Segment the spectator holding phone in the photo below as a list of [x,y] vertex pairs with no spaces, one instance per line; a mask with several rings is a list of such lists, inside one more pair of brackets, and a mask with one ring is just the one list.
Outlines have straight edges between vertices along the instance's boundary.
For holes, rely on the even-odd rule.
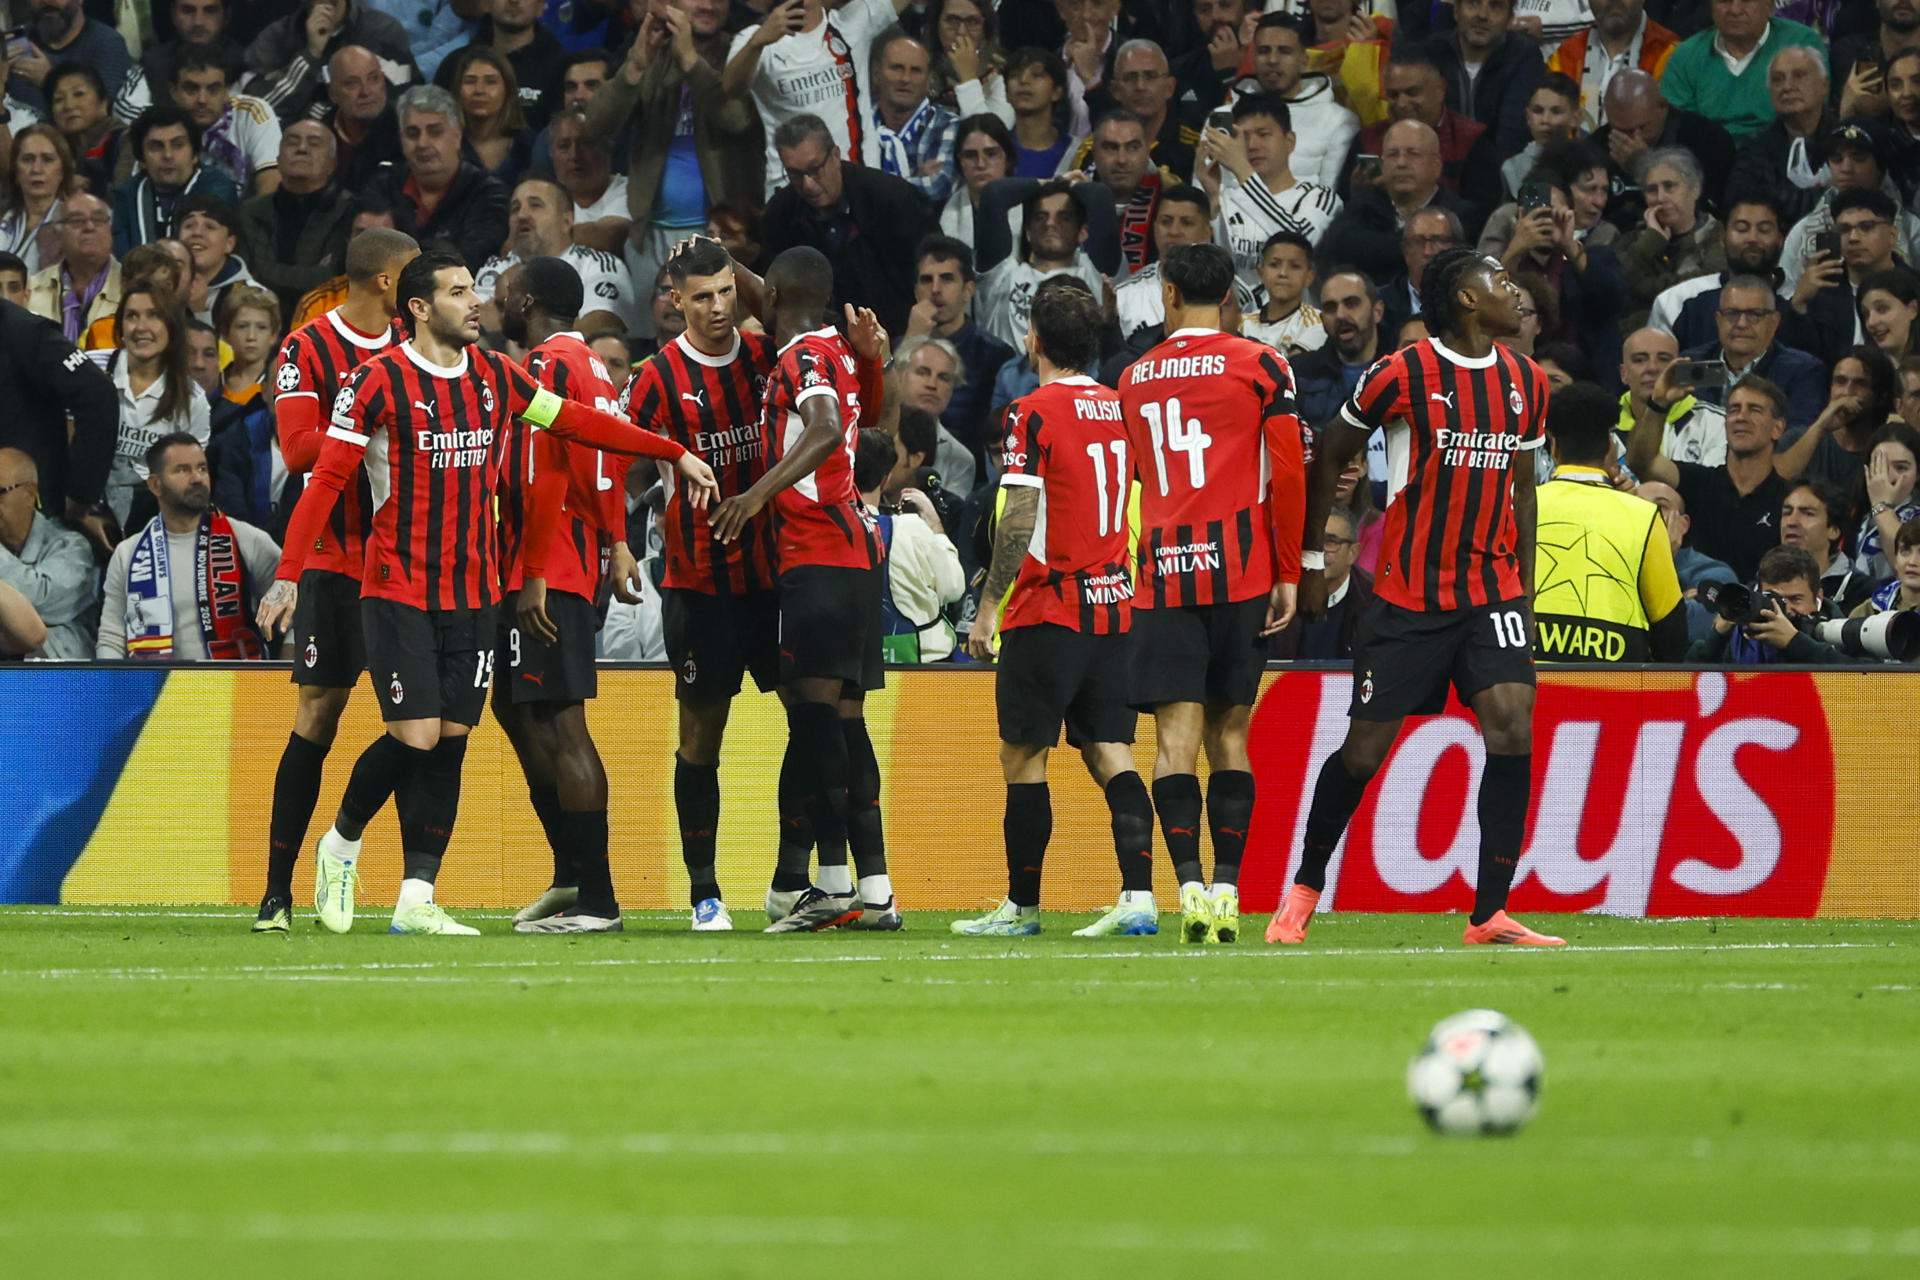
[[1782,320],[1778,299],[1770,282],[1755,276],[1735,276],[1721,288],[1715,320],[1718,341],[1682,352],[1690,363],[1721,366],[1719,370],[1693,370],[1685,375],[1696,396],[1705,404],[1727,405],[1726,388],[1749,378],[1763,378],[1778,389],[1784,398],[1787,434],[1794,439],[1817,418],[1827,399],[1827,368],[1817,357],[1778,341]]
[[[35,111],[46,112],[49,102],[45,87],[51,71],[58,65],[69,63],[92,68],[106,87],[104,97],[110,101],[134,64],[125,41],[112,25],[87,16],[82,0],[31,0],[31,19],[24,29],[25,39],[7,41],[10,71],[5,93]],[[16,4],[9,7],[17,15],[30,6]]]
[[1860,322],[1857,305],[1859,288],[1868,278],[1894,270],[1897,263],[1899,205],[1883,190],[1850,189],[1835,195],[1826,207],[1832,221],[1831,230],[1814,235],[1815,256],[1794,286],[1790,307],[1806,321],[1799,326],[1808,350],[1831,363],[1852,347]]

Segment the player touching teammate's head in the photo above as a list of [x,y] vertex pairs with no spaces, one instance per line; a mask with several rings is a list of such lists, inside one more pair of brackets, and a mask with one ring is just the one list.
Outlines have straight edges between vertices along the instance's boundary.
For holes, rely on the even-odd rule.
[[1210,242],[1178,246],[1167,253],[1161,261],[1162,290],[1166,316],[1166,329],[1170,333],[1183,326],[1175,321],[1175,313],[1190,310],[1207,311],[1221,308],[1234,289],[1236,274],[1232,257],[1226,249]]
[[769,268],[764,281],[768,314],[775,320],[775,329],[786,328],[790,334],[818,326],[826,316],[833,289],[833,270],[830,261],[819,251],[808,246],[796,246],[780,253]]
[[[464,333],[465,326],[460,324],[434,324],[432,318],[439,309],[439,294],[453,284],[458,274],[468,272],[465,260],[456,254],[442,250],[431,250],[420,253],[402,269],[396,288],[396,299],[399,312],[410,335],[418,336],[424,323],[436,338],[461,346],[474,339],[452,336]],[[471,277],[468,273],[467,282],[471,293]]]
[[1615,440],[1613,429],[1619,419],[1619,399],[1591,383],[1578,382],[1552,393],[1549,405],[1547,428],[1554,459],[1563,465],[1602,466],[1611,456]]
[[697,236],[671,255],[666,264],[668,274],[677,290],[684,287],[690,278],[718,275],[732,267],[732,259],[723,243],[705,236]]
[[[1042,359],[1055,370],[1070,373],[1087,373],[1096,366],[1099,354],[1099,332],[1103,319],[1103,307],[1082,282],[1073,277],[1054,277],[1042,283],[1033,295],[1030,325],[1026,341],[1027,356],[1037,369]],[[1065,287],[1063,279],[1078,287]]]
[[360,289],[378,289],[390,315],[400,311],[397,301],[397,285],[402,269],[420,253],[419,245],[411,236],[392,228],[374,226],[354,236],[347,245],[344,264],[350,292]]
[[1419,287],[1423,313],[1431,333],[1448,341],[1459,341],[1470,327],[1489,338],[1511,337],[1520,330],[1519,294],[1500,262],[1470,248],[1443,250],[1428,262]]

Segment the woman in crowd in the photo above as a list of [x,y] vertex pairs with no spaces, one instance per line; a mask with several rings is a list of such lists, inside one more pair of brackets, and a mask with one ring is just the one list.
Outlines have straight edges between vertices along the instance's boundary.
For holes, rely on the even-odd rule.
[[924,43],[935,52],[929,92],[936,102],[964,117],[988,111],[1010,126],[1013,119],[1002,73],[1006,59],[998,46],[997,13],[987,0],[932,0],[927,9]]
[[1920,465],[1920,433],[1905,425],[1889,424],[1875,437],[1866,470],[1865,482],[1868,509],[1855,538],[1854,570],[1879,581],[1891,577],[1894,569],[1885,551],[1894,546],[1901,526],[1920,518],[1920,504],[1914,501],[1916,470]]
[[130,175],[133,159],[130,149],[122,146],[124,132],[110,114],[110,99],[100,73],[91,66],[75,63],[62,63],[50,72],[43,88],[49,103],[50,120],[68,144],[76,172],[87,179],[92,190],[103,196],[117,182]]
[[250,285],[238,285],[223,292],[214,312],[214,328],[231,353],[223,371],[221,395],[211,408],[210,427],[216,437],[264,405],[262,390],[282,330],[278,300],[269,291]]
[[986,185],[1009,175],[1014,143],[1009,127],[996,116],[982,113],[970,116],[956,123],[955,159],[960,179],[940,216],[942,232],[973,246],[974,242],[974,220],[979,198]]
[[452,84],[465,119],[464,142],[482,168],[511,189],[530,165],[533,140],[520,104],[518,82],[510,62],[491,47],[475,45],[455,54]]
[[1915,353],[1916,318],[1920,318],[1920,277],[1905,268],[1894,268],[1873,274],[1863,281],[1856,296],[1856,306],[1862,330],[1875,346],[1894,361]]
[[157,512],[157,504],[146,488],[146,450],[163,435],[183,431],[206,443],[210,437],[208,397],[188,374],[187,316],[173,294],[144,279],[128,286],[115,316],[121,347],[93,354],[113,380],[120,397],[120,417],[116,453],[106,486],[106,499],[122,529],[139,529]]
[[1704,180],[1700,164],[1690,152],[1680,148],[1663,148],[1649,153],[1643,171],[1642,188],[1646,197],[1645,225],[1626,237],[1617,248],[1635,310],[1622,327],[1629,332],[1641,326],[1654,299],[1664,290],[1685,280],[1726,270],[1722,228],[1717,219],[1699,207]]
[[1885,65],[1884,80],[1893,154],[1889,174],[1900,188],[1905,201],[1911,201],[1920,188],[1920,47],[1910,47],[1897,52]]
[[73,154],[61,132],[47,123],[36,123],[21,130],[14,138],[9,169],[11,179],[5,207],[0,213],[0,248],[23,259],[31,275],[59,260],[57,223],[65,198],[73,189],[76,176]]

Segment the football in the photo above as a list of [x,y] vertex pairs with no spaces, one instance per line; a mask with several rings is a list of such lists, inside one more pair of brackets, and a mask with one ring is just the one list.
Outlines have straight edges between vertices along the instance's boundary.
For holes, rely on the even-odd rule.
[[1524,1125],[1536,1112],[1545,1064],[1537,1043],[1527,1031],[1497,1011],[1481,1009],[1454,1014],[1436,1025],[1408,1067],[1407,1082],[1409,1096],[1427,1123],[1438,1133],[1451,1135],[1512,1133]]

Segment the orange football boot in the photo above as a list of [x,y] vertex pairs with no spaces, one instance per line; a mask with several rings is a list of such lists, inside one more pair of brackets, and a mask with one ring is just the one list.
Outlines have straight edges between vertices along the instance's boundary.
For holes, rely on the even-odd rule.
[[1297,945],[1304,942],[1313,915],[1321,895],[1318,890],[1296,883],[1291,886],[1280,908],[1276,911],[1265,932],[1265,940],[1268,945],[1280,944]]
[[1536,932],[1514,920],[1503,909],[1493,914],[1486,922],[1476,925],[1470,923],[1464,932],[1463,942],[1468,945],[1480,945],[1484,944],[1551,947],[1565,945],[1565,939]]

